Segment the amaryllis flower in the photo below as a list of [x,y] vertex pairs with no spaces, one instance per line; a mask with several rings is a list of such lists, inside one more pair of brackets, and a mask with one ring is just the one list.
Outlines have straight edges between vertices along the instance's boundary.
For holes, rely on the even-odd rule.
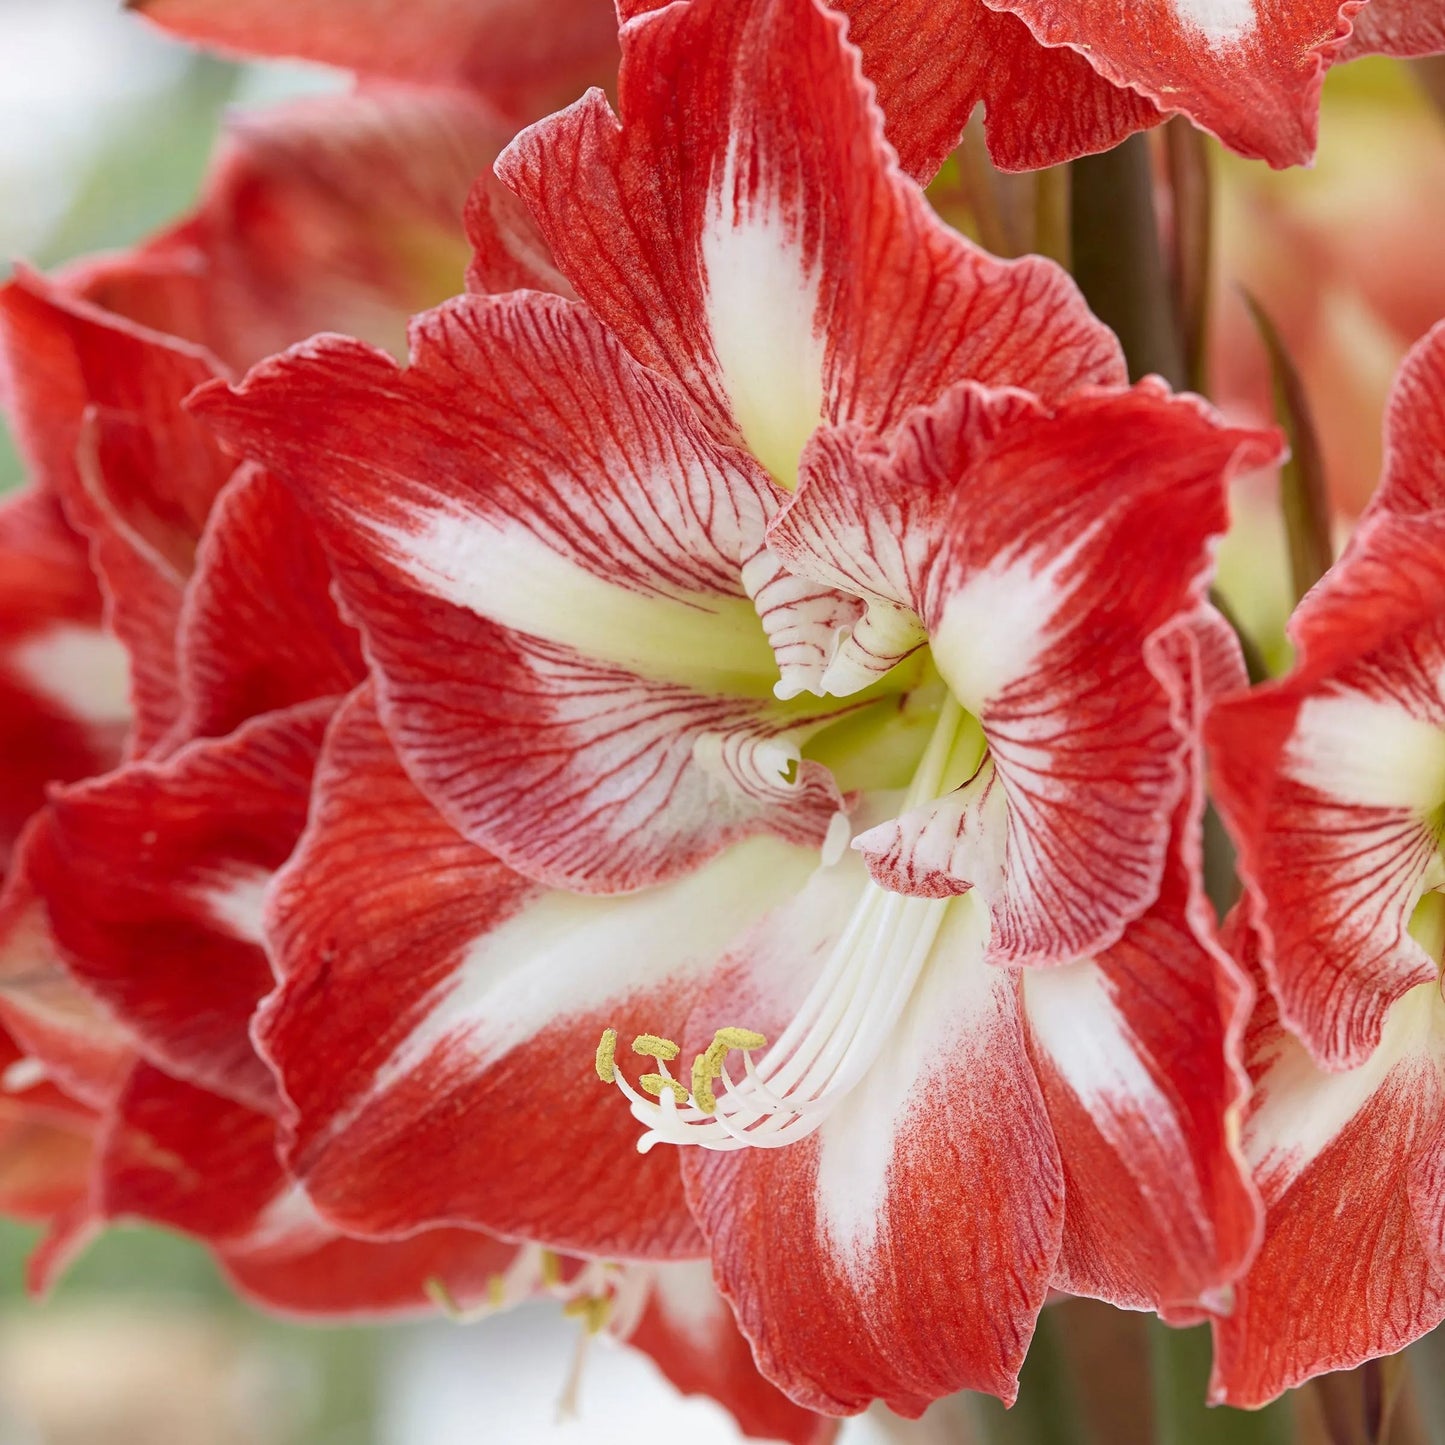
[[1314,1374],[1398,1350],[1445,1318],[1438,1278],[1445,1252],[1441,1229],[1442,1051],[1440,974],[1445,915],[1439,847],[1445,795],[1445,706],[1441,662],[1445,636],[1445,435],[1439,401],[1445,381],[1445,332],[1438,328],[1409,356],[1387,414],[1385,479],[1342,560],[1302,603],[1289,627],[1299,658],[1289,677],[1220,705],[1209,722],[1220,801],[1239,844],[1248,913],[1235,924],[1243,954],[1255,955],[1278,1005],[1262,1007],[1252,1030],[1249,1065],[1257,1087],[1243,1139],[1268,1210],[1264,1245],[1239,1291],[1237,1312],[1220,1326],[1215,1388],[1221,1399],[1255,1404]]
[[1224,1123],[1236,1090],[1226,1054],[1240,992],[1196,895],[1197,698],[1227,665],[1203,593],[1227,475],[1275,449],[1153,382],[1125,391],[1115,347],[1047,262],[994,263],[938,223],[894,166],[839,20],[815,4],[692,0],[626,29],[618,121],[596,95],[524,134],[500,161],[583,304],[530,292],[455,301],[415,322],[409,367],[361,345],[323,337],[191,402],[229,444],[286,479],[311,517],[366,646],[376,691],[352,697],[326,737],[306,837],[271,889],[264,929],[283,981],[257,1032],[293,1110],[288,1163],[324,1215],[357,1234],[463,1221],[588,1252],[678,1254],[709,1247],[717,1275],[766,1373],[802,1404],[841,1414],[880,1396],[907,1413],[962,1385],[1008,1393],[1050,1284],[1192,1318],[1218,1304],[1252,1237],[1252,1207]]
[[182,37],[231,52],[302,59],[343,67],[364,74],[432,85],[461,86],[478,91],[513,117],[529,119],[574,97],[587,83],[604,83],[616,72],[617,22],[613,0],[291,0],[128,0],[129,6],[150,21]]

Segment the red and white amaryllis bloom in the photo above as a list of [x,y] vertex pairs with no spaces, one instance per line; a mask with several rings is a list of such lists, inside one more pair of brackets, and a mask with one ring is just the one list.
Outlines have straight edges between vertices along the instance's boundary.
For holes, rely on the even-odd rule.
[[[1239,1289],[1239,1310],[1220,1328],[1215,1393],[1232,1402],[1256,1404],[1311,1375],[1398,1350],[1445,1318],[1441,1172],[1445,1164],[1445,1025],[1440,982],[1445,933],[1445,871],[1439,853],[1445,807],[1445,567],[1445,330],[1438,328],[1409,356],[1394,389],[1386,425],[1386,476],[1341,561],[1301,604],[1289,627],[1299,658],[1289,677],[1219,705],[1209,722],[1220,803],[1238,842],[1249,907],[1235,926],[1244,952],[1255,956],[1279,1005],[1262,1008],[1252,1031],[1249,1064],[1257,1084],[1243,1139],[1268,1210],[1263,1250]],[[1341,1244],[1321,1254],[1317,1241],[1325,1230]]]
[[[895,166],[839,20],[814,4],[692,0],[627,27],[618,119],[595,94],[518,138],[498,170],[530,207],[578,301],[528,292],[455,301],[414,324],[410,365],[331,337],[297,348],[191,403],[229,445],[285,478],[313,521],[372,664],[375,695],[352,698],[326,737],[307,835],[270,893],[265,929],[282,978],[257,1034],[293,1108],[288,1162],[322,1212],[351,1231],[387,1234],[448,1220],[623,1256],[710,1252],[765,1372],[800,1402],[837,1414],[881,1396],[908,1413],[965,1384],[1009,1395],[1036,1313],[1051,1283],[1188,1318],[1214,1305],[1252,1238],[1252,1206],[1224,1125],[1236,1091],[1226,1049],[1240,994],[1195,893],[1197,698],[1226,665],[1203,595],[1227,477],[1276,448],[1152,382],[1125,390],[1116,346],[1047,262],[995,263],[941,225]],[[593,1070],[622,1087],[648,1139],[695,1147],[667,1149],[636,1155],[637,1125]],[[972,1213],[954,1207],[960,1180],[978,1186]]]

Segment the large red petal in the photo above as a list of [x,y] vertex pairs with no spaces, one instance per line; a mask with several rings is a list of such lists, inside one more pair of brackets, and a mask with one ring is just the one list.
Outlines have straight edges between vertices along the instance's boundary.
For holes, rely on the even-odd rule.
[[29,878],[46,905],[49,924],[70,970],[132,1029],[149,1056],[180,1076],[263,1108],[274,1105],[274,1082],[249,1043],[250,1015],[273,981],[260,936],[260,894],[271,874],[289,855],[305,822],[311,774],[332,704],[323,701],[255,720],[225,739],[195,742],[162,763],[134,763],[104,778],[59,792],[40,821],[27,858]]
[[[1200,832],[1204,790],[1197,760],[1194,781],[1175,811],[1171,849],[1156,903],[1099,959],[1024,974],[1024,996],[1032,1049],[1065,1170],[1065,1231],[1056,1288],[1179,1319],[1193,1318],[1198,1307],[1228,1309],[1231,1285],[1255,1248],[1259,1224],[1257,1202],[1236,1145],[1239,1109],[1248,1090],[1239,1053],[1251,993],[1246,978],[1217,943],[1212,908],[1202,892]],[[1197,627],[1181,626],[1166,641],[1177,672],[1177,725],[1195,750],[1207,671],[1215,672],[1214,687],[1243,683],[1236,643],[1221,619],[1206,613]]]
[[223,736],[251,718],[323,698],[344,695],[363,678],[364,667],[356,632],[341,621],[330,592],[330,574],[320,548],[295,500],[281,484],[261,470],[242,466],[217,501],[181,611],[177,644],[182,709],[169,743],[181,743],[196,737]]
[[[683,1163],[690,1204],[711,1246],[716,1276],[764,1373],[801,1405],[831,1414],[854,1413],[877,1397],[898,1413],[916,1417],[932,1400],[963,1388],[985,1390],[1012,1400],[1022,1361],[1058,1258],[1064,1211],[1064,1180],[1045,1105],[1029,1060],[1018,1010],[1016,975],[983,962],[986,921],[972,900],[953,901],[900,1020],[880,1039],[878,1056],[860,1082],[836,1103],[816,1132],[780,1148],[750,1147],[726,1154],[686,1146]],[[698,1040],[721,1024],[742,1024],[776,1038],[844,930],[865,877],[855,861],[822,870],[804,894],[751,933],[692,1015]]]
[[383,0],[128,0],[129,5],[154,23],[189,39],[244,54],[294,57],[372,74],[428,83],[458,83],[480,89],[499,102],[533,116],[548,108],[547,101],[567,99],[590,80],[603,81],[616,62],[616,18],[610,0]]
[[598,92],[520,135],[498,163],[501,175],[530,205],[569,281],[643,364],[677,378],[720,439],[744,442],[781,481],[791,484],[803,443],[822,417],[883,428],[964,376],[1056,395],[1088,383],[1122,380],[1122,363],[1115,339],[1091,317],[1065,273],[1039,258],[999,263],[943,225],[897,166],[840,16],[795,0],[689,0],[627,24],[618,119]]
[[1125,24],[1104,9],[1063,0],[987,0],[991,7],[1020,16],[1042,45],[1079,50],[1103,79],[1141,94],[1165,112],[1181,112],[1237,152],[1281,167],[1309,162],[1315,149],[1320,91],[1326,71],[1349,27],[1344,18],[1358,8],[1355,0],[1230,0],[1218,4],[1197,0],[1135,0]]
[[583,891],[625,891],[679,874],[752,832],[819,841],[839,801],[825,770],[796,758],[818,712],[774,700],[775,663],[743,583],[743,563],[760,549],[770,488],[755,467],[710,440],[675,389],[635,365],[584,310],[558,298],[521,294],[461,299],[418,321],[409,370],[357,344],[322,340],[258,368],[236,392],[213,387],[197,405],[232,442],[284,476],[312,515],[379,674],[381,710],[410,774],[435,805],[472,840],[538,880]]
[[457,835],[407,782],[363,692],[345,705],[327,742],[311,824],[273,893],[267,934],[284,982],[264,1007],[257,1035],[294,1108],[288,1150],[289,1164],[326,1215],[354,1232],[386,1233],[447,1221],[475,1224],[592,1253],[662,1256],[697,1252],[698,1240],[682,1201],[675,1158],[636,1154],[636,1131],[620,1099],[596,1081],[593,1055],[603,1027],[648,1032],[685,1012],[703,972],[734,932],[779,898],[810,864],[779,845],[759,839],[681,883],[623,900],[598,900],[547,894]]

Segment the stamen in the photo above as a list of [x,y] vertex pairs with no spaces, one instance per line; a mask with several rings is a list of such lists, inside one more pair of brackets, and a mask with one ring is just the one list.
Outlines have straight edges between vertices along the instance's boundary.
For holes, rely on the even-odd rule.
[[632,1048],[635,1053],[655,1058],[660,1062],[670,1061],[676,1058],[681,1050],[678,1044],[668,1039],[653,1034],[642,1034],[633,1039]]
[[616,1031],[608,1027],[603,1033],[596,1051],[595,1066],[598,1077],[603,1083],[613,1083],[616,1077],[615,1058],[617,1039]]
[[737,1027],[727,1027],[716,1031],[714,1038],[714,1046],[721,1045],[724,1052],[734,1049],[745,1050],[753,1050],[765,1047],[767,1043],[766,1037],[755,1031]]
[[689,1102],[688,1090],[680,1083],[661,1073],[649,1073],[641,1076],[640,1083],[647,1092],[659,1098],[665,1089],[670,1092],[673,1099],[682,1106]]
[[611,1309],[611,1300],[605,1296],[582,1296],[567,1301],[562,1307],[563,1317],[583,1319],[588,1334],[600,1334],[607,1325]]
[[[716,1030],[712,1043],[692,1060],[688,1090],[667,1068],[679,1052],[674,1041],[647,1033],[634,1040],[633,1049],[658,1060],[659,1071],[641,1077],[641,1092],[615,1067],[612,1080],[628,1099],[633,1116],[646,1127],[637,1147],[644,1153],[659,1142],[725,1151],[748,1147],[779,1148],[812,1134],[844,1097],[858,1085],[887,1046],[928,961],[948,909],[984,907],[977,898],[927,898],[894,893],[869,880],[800,1009],[772,1044],[761,1032],[733,1025]],[[902,805],[905,812],[937,799],[975,773],[987,749],[980,725],[951,697],[946,699]],[[728,1071],[727,1056],[735,1049],[742,1054],[742,1075]]]

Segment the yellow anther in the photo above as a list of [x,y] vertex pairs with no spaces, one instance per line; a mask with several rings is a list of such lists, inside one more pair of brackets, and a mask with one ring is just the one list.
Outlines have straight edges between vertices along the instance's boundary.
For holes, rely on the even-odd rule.
[[727,1027],[716,1031],[713,1043],[723,1045],[725,1049],[755,1050],[766,1046],[767,1040],[762,1034],[739,1027]]
[[605,1083],[613,1083],[616,1077],[615,1060],[617,1037],[615,1030],[609,1028],[604,1031],[596,1051],[595,1066],[598,1077]]
[[636,1054],[652,1057],[660,1061],[670,1061],[676,1058],[680,1052],[679,1045],[668,1039],[650,1034],[642,1034],[633,1039],[632,1048]]
[[692,1101],[701,1112],[710,1115],[716,1112],[717,1101],[711,1086],[711,1079],[718,1076],[711,1063],[712,1049],[694,1058],[691,1069]]
[[430,1277],[425,1280],[423,1288],[426,1295],[441,1311],[454,1321],[459,1322],[465,1317],[465,1311],[456,1300],[443,1280],[438,1277]]
[[561,1281],[561,1268],[559,1256],[554,1251],[543,1249],[540,1254],[540,1270],[542,1286],[549,1289],[556,1287]]
[[679,1106],[689,1103],[689,1096],[684,1086],[676,1081],[659,1073],[650,1073],[641,1076],[640,1082],[643,1089],[654,1096],[660,1097],[664,1089],[670,1091]]
[[488,1303],[492,1308],[501,1309],[506,1305],[506,1279],[500,1274],[494,1274],[489,1277],[487,1285]]
[[589,1334],[598,1334],[605,1328],[610,1314],[611,1304],[606,1296],[583,1296],[568,1301],[564,1304],[562,1312],[565,1317],[582,1319]]

